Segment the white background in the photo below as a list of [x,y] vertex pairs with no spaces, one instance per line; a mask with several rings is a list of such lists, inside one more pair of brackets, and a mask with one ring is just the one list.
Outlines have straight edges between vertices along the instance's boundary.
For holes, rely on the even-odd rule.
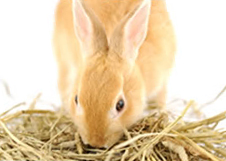
[[[56,77],[57,77],[56,66],[52,52],[51,43],[51,36],[52,32],[54,11],[57,0],[38,0],[34,1],[28,0],[0,0],[0,79],[7,82],[15,99],[9,98],[5,93],[4,86],[0,83],[0,112],[4,111],[15,103],[34,98],[39,92],[43,93],[42,99],[59,105],[59,98],[57,94],[57,90]],[[167,2],[169,11],[175,28],[178,44],[178,49],[175,68],[173,71],[169,86],[169,101],[174,98],[193,99],[201,104],[214,98],[226,84],[226,14],[226,1],[222,0],[198,0],[194,1],[188,0],[168,0]],[[216,102],[211,106],[205,108],[204,111],[209,117],[220,112],[226,110],[226,93]]]

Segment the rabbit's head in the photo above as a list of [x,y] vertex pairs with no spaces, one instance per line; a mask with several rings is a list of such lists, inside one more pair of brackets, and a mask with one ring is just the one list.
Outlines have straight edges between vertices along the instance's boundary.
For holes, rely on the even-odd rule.
[[138,55],[138,51],[144,40],[147,34],[148,23],[150,11],[150,0],[145,0],[135,9],[124,18],[117,26],[111,37],[108,40],[104,28],[101,23],[92,11],[87,8],[80,0],[73,0],[73,13],[75,33],[78,40],[79,40],[82,59],[82,64],[77,71],[76,81],[74,83],[74,87],[70,95],[70,113],[78,128],[78,130],[84,143],[89,144],[94,147],[108,147],[114,144],[120,137],[123,133],[123,128],[127,128],[141,118],[145,103],[145,88],[143,78],[136,63],[136,59]]

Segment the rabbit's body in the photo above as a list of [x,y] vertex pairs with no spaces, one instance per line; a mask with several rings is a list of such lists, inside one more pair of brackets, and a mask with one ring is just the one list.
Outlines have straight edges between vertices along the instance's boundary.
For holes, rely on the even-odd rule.
[[[141,99],[143,99],[142,106],[148,101],[155,101],[161,105],[164,105],[165,101],[166,88],[167,80],[169,76],[171,68],[173,67],[175,54],[175,41],[173,29],[166,7],[165,0],[152,0],[151,7],[151,12],[149,16],[149,21],[147,29],[147,34],[139,49],[139,53],[134,63],[134,67],[135,73],[134,77],[140,77],[135,81],[140,81],[143,88],[143,94]],[[73,21],[72,2],[71,0],[61,0],[57,8],[55,25],[54,38],[53,40],[55,53],[58,65],[59,75],[58,85],[62,99],[66,106],[70,106],[69,110],[73,113],[74,111],[71,106],[72,93],[76,94],[81,85],[75,85],[79,82],[83,80],[85,76],[80,76],[85,74],[94,72],[100,68],[98,65],[92,65],[92,63],[95,63],[99,57],[93,58],[95,61],[90,58],[85,61],[82,56],[84,52],[76,35]],[[133,11],[135,7],[143,1],[140,0],[84,0],[84,5],[91,9],[96,14],[105,30],[107,40],[109,42],[118,25],[129,12]],[[116,63],[115,72],[113,68],[108,72],[119,73],[117,67],[117,66],[126,72],[128,67],[121,66],[118,59],[112,58],[107,61],[103,57],[103,60],[98,61],[102,67],[101,62],[109,62],[110,65],[105,66],[114,66]],[[99,107],[96,104],[96,115],[100,119],[99,124],[107,120],[101,119],[102,115],[97,113]],[[106,51],[111,50],[111,44],[114,46],[114,39],[122,40],[116,36],[109,45],[110,47],[106,47]],[[124,121],[127,122],[124,126],[130,125],[139,118],[135,117],[133,121]],[[95,86],[90,88],[98,88],[90,90],[95,90],[97,95],[100,91],[98,85],[94,85]],[[89,64],[94,67],[86,70],[83,68]],[[99,138],[100,145],[93,143],[94,146],[103,146]],[[105,129],[99,129],[99,132],[103,131],[112,133]],[[136,85],[137,84],[130,80],[131,86]],[[103,76],[100,73],[99,80],[103,77],[107,78],[107,76]],[[102,36],[98,39],[98,41],[102,42]],[[109,78],[109,86],[111,86],[111,78]],[[87,111],[92,109],[95,107],[88,107]],[[88,132],[96,131],[89,128]],[[82,106],[88,106],[84,102]],[[114,52],[121,51],[121,49],[116,50]],[[81,120],[74,119],[76,121],[80,122]],[[90,126],[88,122],[85,126]],[[120,46],[115,44],[116,48]],[[104,98],[104,102],[108,99]],[[140,107],[140,109],[144,109],[144,107]],[[95,120],[91,120],[94,124]],[[99,113],[104,112],[100,110]],[[93,141],[86,141],[89,143]],[[141,24],[135,24],[139,26]],[[75,90],[77,92],[71,92]],[[90,102],[89,106],[92,106]],[[72,117],[76,117],[73,114]],[[126,86],[123,90],[125,91]],[[81,93],[78,98],[82,95]]]

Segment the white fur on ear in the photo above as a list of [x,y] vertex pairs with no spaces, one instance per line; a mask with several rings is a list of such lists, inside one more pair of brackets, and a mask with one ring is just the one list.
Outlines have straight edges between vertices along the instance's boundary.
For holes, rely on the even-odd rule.
[[82,47],[85,48],[90,47],[91,44],[89,43],[92,43],[93,27],[92,22],[86,12],[80,0],[73,0],[73,7],[72,9],[73,13],[74,25],[76,35],[79,40]]
[[138,52],[138,51],[140,47],[144,41],[147,35],[148,26],[150,10],[151,10],[151,0],[143,0],[142,4],[139,7],[133,15],[126,23],[124,29],[124,41],[123,39],[124,47],[124,56],[129,59],[136,59]]
[[76,115],[83,115],[84,113],[84,111],[80,104],[78,103],[77,107],[76,108]]

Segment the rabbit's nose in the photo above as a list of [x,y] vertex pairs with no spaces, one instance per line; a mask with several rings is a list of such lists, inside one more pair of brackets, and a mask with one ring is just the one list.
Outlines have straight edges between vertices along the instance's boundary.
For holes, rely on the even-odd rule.
[[[86,147],[90,149],[95,149],[97,147],[94,147],[89,144],[87,144]],[[104,146],[105,147],[99,147],[98,149],[102,150],[106,150],[108,148]]]
[[89,144],[86,144],[87,148],[91,149],[95,148]]

